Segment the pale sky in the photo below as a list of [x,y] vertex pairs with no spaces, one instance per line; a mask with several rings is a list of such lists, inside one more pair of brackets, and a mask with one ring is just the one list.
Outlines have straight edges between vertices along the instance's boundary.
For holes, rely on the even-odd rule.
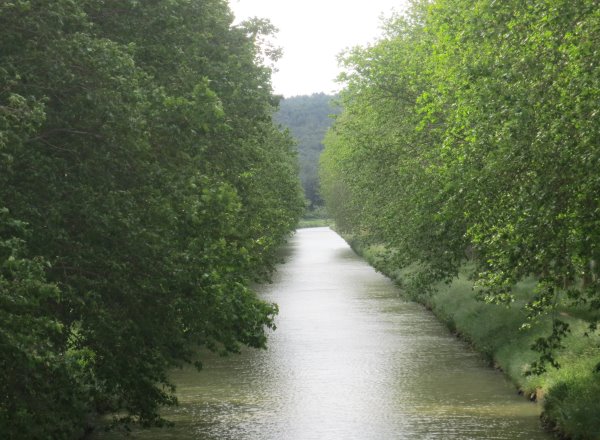
[[404,11],[408,0],[368,0],[364,1],[348,0],[228,0],[237,22],[253,17],[268,18],[279,30],[274,44],[283,48],[284,54],[275,67],[279,70],[273,76],[274,93],[286,96],[307,95],[318,92],[333,93],[341,88],[334,80],[340,71],[337,62],[337,55],[345,49],[358,45],[362,46],[375,41],[380,34],[381,16],[390,17],[393,11],[400,12]]

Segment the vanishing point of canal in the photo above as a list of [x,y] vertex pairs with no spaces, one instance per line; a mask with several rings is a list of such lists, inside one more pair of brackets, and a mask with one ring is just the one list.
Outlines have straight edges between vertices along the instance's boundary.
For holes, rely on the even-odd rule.
[[538,406],[523,399],[500,373],[486,366],[483,360],[449,332],[435,317],[421,306],[403,299],[391,281],[379,274],[353,252],[343,240],[328,228],[300,229],[290,241],[287,262],[280,266],[273,283],[262,288],[262,298],[279,304],[278,329],[269,336],[268,350],[245,350],[243,354],[221,358],[213,355],[203,358],[204,369],[200,374],[191,368],[173,372],[173,378],[178,387],[180,406],[164,413],[176,423],[176,427],[134,433],[134,438],[150,439],[245,440],[304,440],[485,439],[526,440],[551,438],[540,427]]

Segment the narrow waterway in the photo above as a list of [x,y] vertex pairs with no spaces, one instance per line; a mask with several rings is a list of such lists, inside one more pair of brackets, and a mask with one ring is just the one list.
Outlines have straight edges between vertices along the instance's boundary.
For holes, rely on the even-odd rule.
[[428,312],[419,305],[400,299],[398,289],[385,277],[377,273],[353,252],[343,240],[328,228],[300,229],[290,241],[287,262],[279,268],[273,284],[264,287],[262,294],[265,299],[279,304],[278,328],[270,337],[268,350],[248,350],[239,356],[205,358],[205,370],[200,373],[190,370],[174,371],[181,406],[166,413],[177,424],[176,428],[136,433],[134,437],[146,439],[252,440],[289,440],[484,439],[529,440],[550,438],[539,428],[539,407],[522,399],[500,373],[486,367],[480,357],[452,335]]

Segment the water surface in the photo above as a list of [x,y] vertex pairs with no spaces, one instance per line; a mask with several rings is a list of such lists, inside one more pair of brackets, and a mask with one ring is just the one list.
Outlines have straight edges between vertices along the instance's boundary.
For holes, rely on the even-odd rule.
[[270,337],[268,350],[246,350],[242,355],[222,358],[212,355],[204,358],[204,371],[186,369],[173,372],[181,405],[166,412],[167,417],[177,423],[176,428],[135,433],[134,438],[147,439],[247,440],[299,440],[354,439],[358,440],[419,439],[549,439],[539,425],[539,407],[518,396],[513,386],[497,371],[487,368],[479,356],[454,337],[424,307],[400,298],[398,288],[356,256],[344,241],[328,228],[300,229],[290,241],[288,262],[280,267],[272,284],[264,287],[261,294],[265,299],[279,304],[278,328]]

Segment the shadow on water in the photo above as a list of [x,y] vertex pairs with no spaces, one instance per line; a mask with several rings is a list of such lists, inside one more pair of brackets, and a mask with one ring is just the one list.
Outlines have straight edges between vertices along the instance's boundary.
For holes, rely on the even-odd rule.
[[[298,230],[286,247],[287,263],[280,266],[273,283],[260,288],[262,297],[279,304],[278,330],[271,334],[268,350],[244,350],[241,355],[223,358],[213,355],[203,358],[205,369],[200,374],[190,368],[174,371],[172,377],[178,388],[180,407],[165,411],[165,416],[177,423],[175,428],[134,432],[133,438],[148,439],[247,440],[331,440],[462,439],[534,440],[550,438],[540,428],[538,407],[517,396],[515,389],[496,371],[485,366],[481,358],[449,333],[441,323],[419,305],[402,299],[392,282],[376,272],[356,255],[343,240],[328,228]],[[121,438],[114,434],[100,438]]]

